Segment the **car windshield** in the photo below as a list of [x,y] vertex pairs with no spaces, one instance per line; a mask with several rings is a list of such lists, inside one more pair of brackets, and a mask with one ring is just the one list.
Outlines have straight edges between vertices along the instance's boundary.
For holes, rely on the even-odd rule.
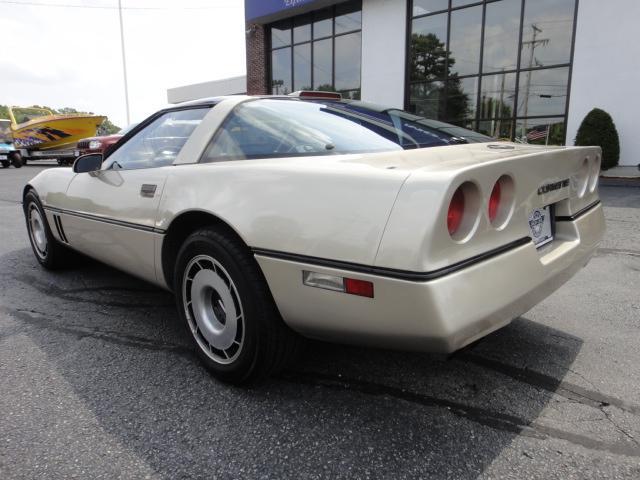
[[208,162],[242,159],[380,152],[448,145],[491,140],[490,138],[455,126],[428,120],[397,109],[386,109],[361,102],[322,100],[316,99],[302,100],[278,98],[264,98],[242,103],[235,108],[211,142],[201,161]]

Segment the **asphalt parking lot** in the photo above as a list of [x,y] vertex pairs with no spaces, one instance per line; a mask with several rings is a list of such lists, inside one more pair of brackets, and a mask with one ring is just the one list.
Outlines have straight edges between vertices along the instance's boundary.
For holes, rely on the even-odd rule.
[[29,246],[20,205],[22,186],[43,167],[33,166],[0,170],[0,478],[279,478],[515,478],[640,478],[640,187],[601,187],[608,229],[604,244],[590,264],[563,288],[527,314],[472,347],[449,357],[375,350],[311,343],[296,365],[268,383],[248,389],[227,386],[216,381],[200,366],[178,321],[171,295],[89,259],[66,271],[51,274],[38,266]]

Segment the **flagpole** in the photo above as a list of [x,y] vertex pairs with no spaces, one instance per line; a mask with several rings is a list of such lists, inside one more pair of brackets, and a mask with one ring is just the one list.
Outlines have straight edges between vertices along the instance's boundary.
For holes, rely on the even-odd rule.
[[548,146],[550,130],[550,126],[551,127],[548,123],[546,131],[546,136],[545,145]]

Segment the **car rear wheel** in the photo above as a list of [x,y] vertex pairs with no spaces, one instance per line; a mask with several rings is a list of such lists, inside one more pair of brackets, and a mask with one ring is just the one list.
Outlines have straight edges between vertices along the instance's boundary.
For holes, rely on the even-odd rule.
[[281,369],[295,353],[299,341],[296,334],[287,327],[282,320],[257,263],[248,249],[226,232],[213,228],[206,228],[195,232],[187,238],[179,252],[175,272],[174,285],[179,313],[195,345],[198,355],[208,369],[221,380],[237,384],[258,380]]
[[63,266],[68,258],[68,250],[55,239],[50,229],[43,209],[37,196],[34,191],[29,191],[25,196],[23,204],[28,233],[33,252],[41,265],[48,269],[57,269]]
[[0,163],[3,168],[9,168],[10,166],[10,161],[6,160],[8,161],[1,161]]

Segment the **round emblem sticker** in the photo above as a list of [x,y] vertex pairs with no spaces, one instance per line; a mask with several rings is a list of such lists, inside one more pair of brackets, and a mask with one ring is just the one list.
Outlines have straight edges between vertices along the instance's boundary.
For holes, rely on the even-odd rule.
[[532,234],[536,237],[539,237],[542,233],[544,221],[544,214],[539,210],[535,210],[529,219],[529,222]]

